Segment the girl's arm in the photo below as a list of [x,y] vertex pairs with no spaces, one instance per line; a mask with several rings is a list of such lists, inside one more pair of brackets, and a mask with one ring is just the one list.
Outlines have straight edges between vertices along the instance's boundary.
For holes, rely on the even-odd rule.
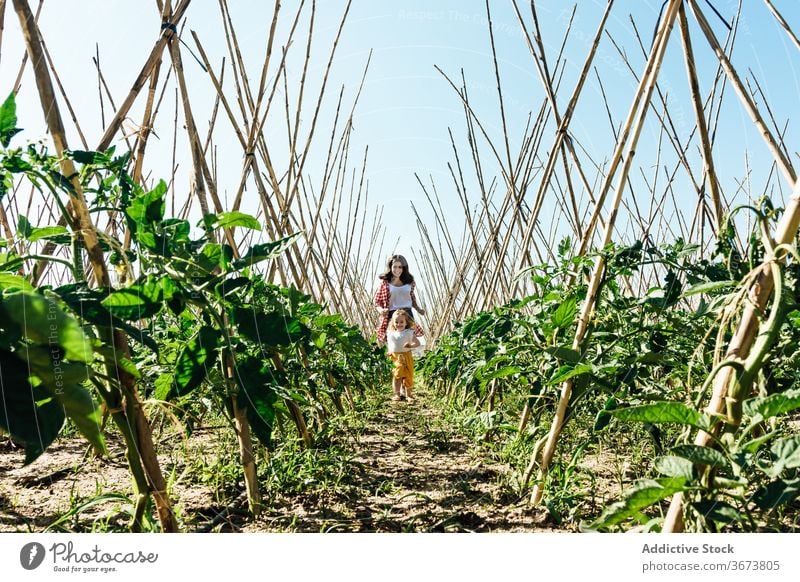
[[421,344],[417,337],[413,335],[412,334],[412,339],[409,341],[403,346],[406,348],[412,348],[419,347]]
[[424,316],[427,312],[419,306],[416,299],[415,291],[416,283],[412,281],[411,285],[411,289],[410,293],[412,304],[413,309],[419,313]]

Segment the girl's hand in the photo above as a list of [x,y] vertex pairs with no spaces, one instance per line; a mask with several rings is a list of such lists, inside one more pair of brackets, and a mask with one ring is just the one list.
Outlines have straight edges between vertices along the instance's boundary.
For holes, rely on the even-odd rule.
[[378,310],[381,315],[385,315],[388,314],[389,310],[388,308],[378,308]]

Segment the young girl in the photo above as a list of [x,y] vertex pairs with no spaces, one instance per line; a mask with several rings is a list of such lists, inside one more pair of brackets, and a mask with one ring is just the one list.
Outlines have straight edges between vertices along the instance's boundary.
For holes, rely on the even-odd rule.
[[394,362],[393,377],[393,387],[394,393],[393,400],[397,401],[405,399],[413,400],[412,392],[414,380],[414,368],[413,359],[410,349],[421,345],[414,333],[414,322],[404,309],[398,309],[393,314],[388,327],[387,336],[387,350],[389,358]]
[[425,315],[425,310],[418,306],[415,294],[415,284],[414,277],[409,273],[407,260],[401,255],[393,255],[388,259],[387,271],[379,277],[381,283],[374,299],[375,305],[381,317],[377,331],[377,337],[380,345],[386,344],[386,333],[388,322],[395,311],[399,309],[405,310],[411,319],[411,324],[417,337],[424,335],[422,328],[413,323],[412,307],[421,315]]

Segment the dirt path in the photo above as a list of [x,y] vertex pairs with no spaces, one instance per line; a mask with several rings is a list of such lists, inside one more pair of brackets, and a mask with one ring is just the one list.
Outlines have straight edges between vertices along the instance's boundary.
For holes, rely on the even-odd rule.
[[[552,531],[545,523],[545,512],[530,510],[502,486],[503,466],[486,462],[471,453],[471,445],[466,438],[447,428],[428,405],[424,393],[412,402],[387,402],[377,416],[372,419],[358,440],[351,463],[350,488],[343,494],[322,497],[301,495],[291,505],[292,521],[286,522],[286,513],[279,510],[258,521],[269,523],[268,529],[292,528],[297,531],[397,532]],[[259,522],[244,527],[249,531],[259,531]]]
[[[333,485],[301,487],[299,492],[267,493],[265,512],[255,521],[247,515],[244,496],[222,504],[209,487],[197,483],[196,478],[177,479],[171,494],[185,521],[185,531],[312,532],[383,532],[552,531],[542,511],[529,510],[504,487],[503,465],[489,463],[473,452],[474,445],[439,419],[423,393],[413,402],[384,402],[358,435],[347,440]],[[22,453],[7,441],[0,443],[0,531],[41,531],[78,505],[102,494],[130,495],[130,478],[119,448],[110,450],[113,460],[89,458],[85,443],[77,439],[59,440],[31,466],[22,467]],[[60,523],[70,531],[124,531],[129,517],[120,502],[114,499],[88,507]],[[165,473],[181,474],[187,462],[201,455],[213,455],[221,443],[207,440],[194,443],[189,453],[175,449],[160,456]]]

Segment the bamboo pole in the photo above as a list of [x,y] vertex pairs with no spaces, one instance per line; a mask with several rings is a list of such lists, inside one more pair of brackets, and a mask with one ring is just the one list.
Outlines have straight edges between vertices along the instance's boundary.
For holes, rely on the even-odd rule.
[[[616,167],[620,160],[629,134],[631,138],[616,190],[616,195],[607,222],[602,247],[610,242],[619,205],[640,132],[644,124],[655,83],[681,0],[670,0],[659,29],[639,87],[636,92],[628,119],[618,142],[611,167]],[[566,416],[567,408],[572,392],[573,383],[570,379],[563,383],[555,415],[545,444],[541,454],[539,474],[531,494],[531,502],[536,505],[541,501],[545,478]],[[587,292],[578,320],[578,325],[572,346],[576,351],[581,347],[596,300],[601,280],[605,270],[605,263],[601,255],[596,261]],[[598,216],[605,196],[608,191],[615,172],[610,170],[601,192],[594,217]]]
[[[750,287],[749,294],[741,319],[725,353],[723,360],[732,359],[742,361],[746,359],[755,340],[761,316],[772,294],[775,283],[770,265],[779,258],[771,255],[766,257],[757,272]],[[800,224],[800,180],[795,182],[786,208],[776,229],[773,245],[791,244],[797,235]],[[729,386],[736,376],[737,371],[730,366],[724,366],[714,379],[712,396],[705,412],[712,416],[722,414],[725,409]],[[673,496],[662,530],[663,534],[683,531],[683,495],[679,493]],[[708,432],[699,431],[693,443],[700,446],[708,446],[712,437]]]
[[[331,48],[317,99],[309,130],[301,156],[297,175],[301,175],[304,167],[317,125],[320,111],[334,59],[349,12],[351,6],[352,0],[347,0],[347,3],[340,19],[338,29]],[[296,183],[290,190],[287,183],[287,203],[291,204],[293,198],[296,194],[297,187]]]
[[66,106],[84,148],[88,149],[88,144],[85,137],[79,122],[78,121],[72,104],[68,97],[58,74],[51,56],[43,39],[41,38],[43,54],[47,61],[52,77],[55,81],[61,96]]
[[[191,188],[199,203],[204,216],[210,213],[206,195],[205,182],[202,167],[202,151],[192,111],[185,79],[179,44],[175,36],[167,42],[179,89],[184,115],[184,120],[189,138],[189,143],[192,161]],[[208,234],[216,243],[213,231]],[[221,211],[220,207],[217,212]]]
[[[19,67],[16,79],[13,85],[14,94],[18,94],[21,86],[21,81],[29,59],[28,51],[26,51],[23,56],[22,60]],[[34,21],[38,27],[39,18],[41,14],[44,3],[44,0],[40,0],[34,17]]]
[[[666,96],[662,93],[660,88],[657,84],[656,90],[663,109],[663,113],[653,110],[661,126],[668,130],[666,134],[678,158],[678,165],[682,165],[698,196],[698,209],[691,224],[699,226],[700,245],[703,246],[705,217],[714,210],[709,211],[702,179],[699,183],[693,173],[687,154],[695,133],[698,129],[698,124],[690,133],[683,146],[670,114]],[[625,52],[612,40],[615,48],[628,69],[635,78],[637,78]],[[635,23],[631,17],[631,24],[643,55],[647,57],[647,51],[642,40]],[[720,205],[722,209],[727,208],[723,195],[719,192]],[[716,76],[712,94],[722,72],[721,68]],[[713,137],[709,135],[709,147],[713,146]],[[685,221],[679,211],[682,226]],[[714,223],[715,221],[712,216],[708,221]],[[694,232],[692,228],[689,237]]]
[[132,174],[132,178],[136,184],[141,184],[144,158],[145,152],[149,137],[153,130],[155,117],[154,112],[154,106],[156,91],[159,79],[161,64],[160,60],[154,64],[151,74],[140,131],[138,132],[136,141],[133,149],[134,153],[134,165]]
[[163,22],[160,35],[142,69],[135,80],[131,89],[102,136],[96,149],[102,151],[108,148],[144,85],[161,59],[163,50],[175,33],[173,29],[182,18],[191,1],[192,0],[181,0],[173,12],[171,22]]
[[[73,219],[78,226],[97,283],[106,289],[111,285],[104,259],[75,168],[71,160],[62,155],[68,148],[64,127],[43,52],[40,34],[27,0],[13,0],[34,69],[37,86],[45,118],[59,158],[63,175],[71,178],[72,190],[69,194],[72,205]],[[153,445],[152,434],[136,390],[135,379],[117,364],[114,372],[120,381],[121,390],[125,400],[125,408],[113,416],[123,432],[132,431],[137,450],[128,452],[132,470],[137,475],[135,458],[140,459],[147,481],[136,480],[139,496],[153,495],[162,528],[165,532],[176,532],[178,528],[166,490],[166,482],[163,477]],[[127,338],[123,332],[109,329],[105,339],[118,351],[120,359],[129,357]]]
[[786,32],[796,47],[800,50],[800,40],[778,10],[774,6],[770,0],[764,0],[768,8],[772,13],[778,21],[780,25]]
[[[223,208],[204,155],[203,148],[195,123],[185,79],[179,45],[174,38],[169,41],[169,49],[180,92],[193,164],[193,190],[204,214],[209,214],[204,185],[208,188],[217,213],[222,212]],[[248,505],[252,515],[258,515],[262,509],[262,500],[258,485],[249,424],[243,410],[237,406],[235,392],[232,396],[232,407],[244,476],[248,497]],[[225,352],[224,365],[229,382],[233,377],[235,365],[232,354]],[[231,228],[224,228],[224,234],[235,256],[239,254]],[[213,229],[208,231],[212,241],[216,240]]]
[[708,182],[714,213],[715,233],[719,233],[723,223],[725,210],[723,206],[713,159],[711,142],[705,118],[705,112],[701,101],[694,55],[684,6],[681,4],[678,15],[679,19],[679,27],[684,50],[685,61],[689,83],[692,103],[694,109],[705,169],[705,176]]
[[774,137],[765,123],[756,105],[745,89],[739,77],[727,56],[717,40],[709,24],[704,15],[697,5],[695,0],[687,0],[689,6],[708,42],[718,59],[746,111],[759,131],[785,178],[790,184],[794,184],[797,179],[796,174],[791,162],[778,145]]
[[4,34],[5,24],[5,14],[6,0],[0,0],[0,63],[2,63],[2,42]]
[[[770,255],[765,258],[750,286],[747,301],[738,326],[727,348],[724,359],[734,359],[741,361],[746,359],[755,340],[761,315],[773,293],[775,283],[771,263],[780,258]],[[702,14],[693,3],[689,3],[691,8],[736,90],[754,122],[762,133],[776,159],[775,162],[787,177],[792,177],[794,172],[790,165],[781,165],[783,153],[776,145],[747,94],[743,90],[736,74],[726,57],[719,51],[719,46]],[[776,230],[773,245],[790,244],[795,240],[800,224],[800,180],[792,178],[793,191]],[[735,370],[726,365],[714,378],[712,396],[705,410],[710,415],[719,415],[726,409],[729,386],[735,379]],[[678,493],[673,496],[661,532],[668,533],[683,531],[683,493]],[[699,431],[694,442],[697,446],[709,446],[712,436],[704,431]]]
[[[535,199],[534,206],[522,239],[521,245],[524,249],[529,243],[548,187],[558,159],[558,153],[561,149],[567,135],[570,122],[598,47],[603,32],[613,4],[613,0],[609,0],[594,37],[588,54],[584,62],[575,88],[569,101],[563,119],[559,116],[554,95],[545,71],[539,66],[536,54],[515,1],[513,4],[519,21],[528,43],[529,49],[537,64],[537,70],[546,90],[558,127],[556,131],[554,144],[551,148]],[[582,240],[590,240],[595,223],[592,220],[585,230]],[[571,145],[572,139],[566,139],[572,157],[577,163],[578,158]],[[603,207],[603,195],[597,203],[596,208]],[[584,177],[584,184],[591,197],[591,189]],[[515,269],[522,267],[521,256]],[[544,60],[544,53],[541,49],[542,54],[540,58]]]

